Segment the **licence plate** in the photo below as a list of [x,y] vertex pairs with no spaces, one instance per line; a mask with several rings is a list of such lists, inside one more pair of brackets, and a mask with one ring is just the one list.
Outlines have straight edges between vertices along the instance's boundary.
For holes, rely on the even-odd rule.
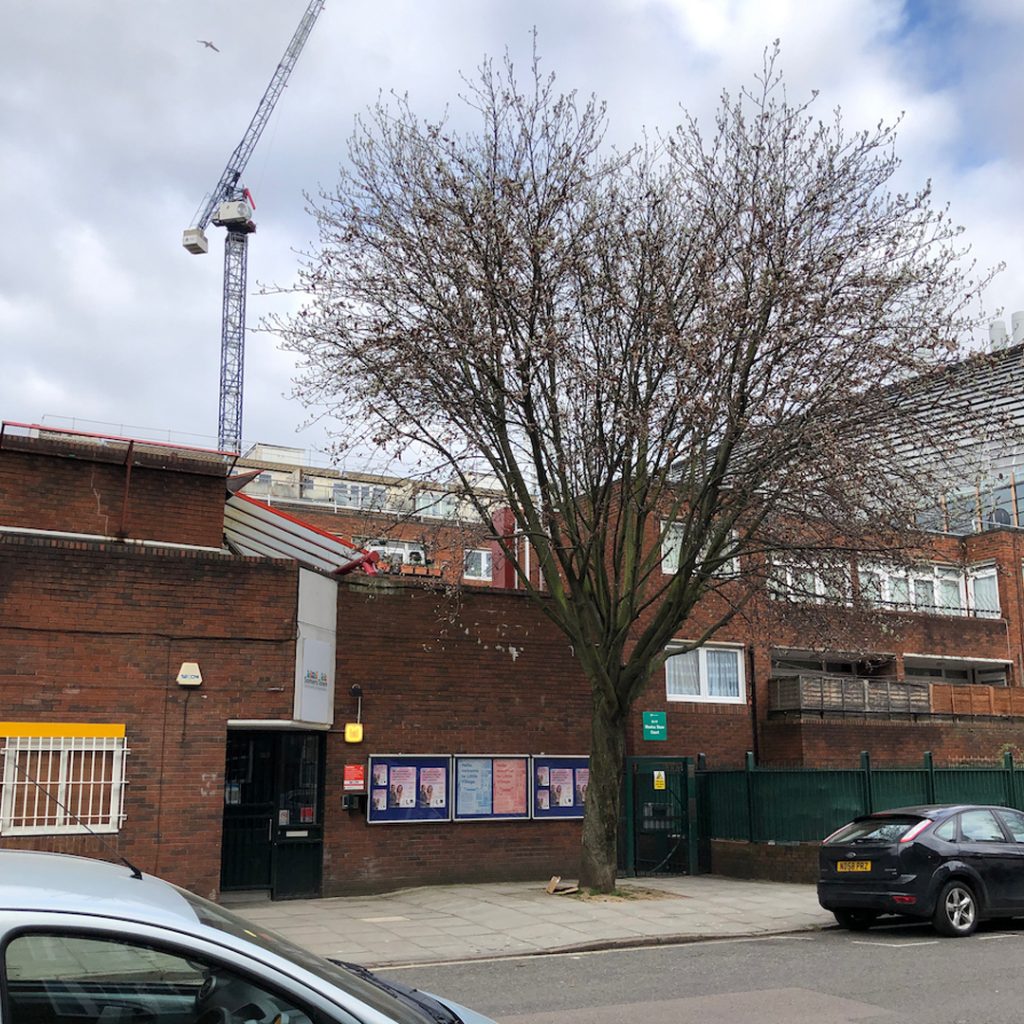
[[841,873],[846,872],[871,872],[872,862],[869,860],[849,860],[847,861],[838,861],[836,864],[836,870]]

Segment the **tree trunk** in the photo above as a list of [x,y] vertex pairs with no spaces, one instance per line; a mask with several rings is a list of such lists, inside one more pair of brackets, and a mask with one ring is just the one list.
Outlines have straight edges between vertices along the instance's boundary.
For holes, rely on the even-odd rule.
[[592,721],[589,763],[589,781],[583,822],[580,885],[601,892],[611,892],[615,886],[618,855],[618,833],[622,782],[625,758],[626,715],[610,710],[599,696],[595,694]]

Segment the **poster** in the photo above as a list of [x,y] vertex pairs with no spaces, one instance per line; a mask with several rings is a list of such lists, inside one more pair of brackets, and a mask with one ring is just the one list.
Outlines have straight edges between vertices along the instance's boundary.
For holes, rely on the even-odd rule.
[[455,820],[473,821],[529,817],[529,795],[528,784],[531,777],[528,755],[460,755],[455,757]]
[[447,772],[444,768],[437,768],[425,767],[419,769],[419,799],[418,806],[430,808],[444,808],[446,804]]
[[493,814],[498,815],[518,815],[525,816],[527,811],[527,789],[526,785],[527,765],[524,758],[506,758],[493,760]]
[[573,770],[569,768],[560,768],[550,769],[550,783],[551,797],[553,806],[570,807],[574,804]]
[[456,791],[457,797],[456,812],[457,816],[488,816],[492,814],[492,761],[487,758],[458,758],[456,770]]
[[406,808],[416,807],[416,782],[417,770],[415,766],[393,766],[390,771],[389,807]]
[[589,760],[586,756],[534,755],[532,759],[532,769],[528,777],[532,779],[531,814],[537,820],[583,819],[585,811],[586,793],[589,786]]
[[589,782],[589,768],[580,768],[575,770],[575,803],[581,807],[585,805],[587,789]]
[[367,802],[367,821],[372,824],[401,823],[421,823],[451,820],[450,794],[452,759],[450,755],[372,754],[366,773],[370,781],[370,798]]

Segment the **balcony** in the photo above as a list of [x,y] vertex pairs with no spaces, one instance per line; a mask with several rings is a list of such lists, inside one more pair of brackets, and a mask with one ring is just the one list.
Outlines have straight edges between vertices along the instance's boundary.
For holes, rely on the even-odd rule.
[[925,682],[900,682],[892,678],[872,678],[847,675],[813,674],[799,674],[769,679],[769,712],[774,713],[803,713],[825,715],[856,715],[889,716],[928,715],[932,713],[930,689],[932,684]]

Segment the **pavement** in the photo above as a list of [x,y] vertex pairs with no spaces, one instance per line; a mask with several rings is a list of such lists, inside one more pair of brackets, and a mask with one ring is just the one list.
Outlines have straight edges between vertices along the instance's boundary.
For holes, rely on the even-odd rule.
[[436,886],[407,889],[381,895],[284,901],[232,901],[231,909],[257,925],[273,930],[313,952],[377,967],[564,952],[789,933],[818,929],[835,924],[832,915],[819,907],[813,885],[741,880],[706,875],[619,880],[620,898],[547,894],[544,881]]

